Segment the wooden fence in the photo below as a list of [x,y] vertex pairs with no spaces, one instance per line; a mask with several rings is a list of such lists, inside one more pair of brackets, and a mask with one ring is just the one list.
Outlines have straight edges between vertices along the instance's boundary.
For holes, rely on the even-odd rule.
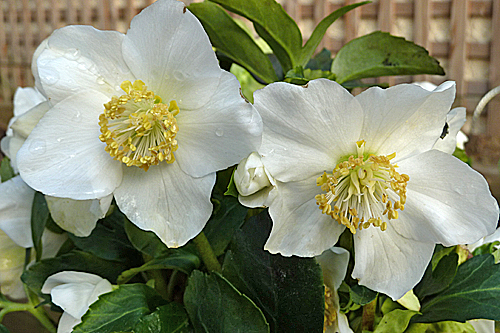
[[[458,103],[472,111],[481,95],[500,84],[500,0],[379,0],[350,12],[330,28],[321,45],[335,53],[348,41],[358,36],[377,30],[387,31],[414,41],[428,49],[432,55],[440,60],[447,73],[445,78],[436,76],[394,77],[380,79],[391,84],[403,82],[428,80],[438,84],[448,78],[457,82]],[[0,0],[0,124],[4,130],[11,113],[13,93],[18,86],[33,86],[33,79],[30,71],[31,57],[38,44],[55,29],[70,24],[81,24],[92,25],[100,29],[110,29],[125,32],[132,17],[154,0]],[[360,1],[347,0],[280,0],[281,4],[298,24],[306,38],[321,19],[341,6]],[[500,101],[490,102],[490,110],[497,109],[488,113],[486,132],[500,137]]]

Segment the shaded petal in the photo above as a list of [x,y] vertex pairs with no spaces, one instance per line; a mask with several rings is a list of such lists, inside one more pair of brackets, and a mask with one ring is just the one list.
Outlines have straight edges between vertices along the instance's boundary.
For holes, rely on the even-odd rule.
[[358,283],[376,291],[381,292],[389,296],[394,300],[401,298],[404,294],[415,286],[421,279],[427,266],[431,259],[434,248],[434,244],[430,243],[424,243],[405,238],[401,236],[389,225],[387,230],[383,231],[372,226],[357,232],[354,236],[355,256],[355,266],[351,276],[360,281]]
[[17,156],[16,158],[17,153],[25,141],[25,138],[19,136],[14,133],[12,136],[7,136],[3,137],[0,141],[0,147],[5,156],[9,157],[11,166],[16,174],[19,173],[17,166]]
[[265,245],[264,249],[272,253],[279,253],[285,256],[295,255],[305,257],[310,257],[319,255],[325,250],[331,248],[337,241],[345,227],[341,226],[329,216],[321,213],[314,197],[321,191],[316,185],[316,176],[302,181],[285,183],[278,182],[277,187],[279,194],[270,204],[269,213],[273,221],[273,225],[270,236]]
[[46,200],[53,220],[63,229],[72,233],[78,237],[88,237],[95,227],[98,220],[104,217],[110,206],[113,196],[109,195],[101,199],[85,200],[74,200],[66,198],[61,198],[46,196]]
[[115,188],[120,184],[122,174],[120,162],[113,160],[109,154],[104,150],[105,144],[99,140],[100,131],[97,119],[103,108],[102,104],[108,100],[104,95],[94,91],[83,91],[69,97],[56,105],[42,118],[18,153],[18,166],[22,177],[31,187],[48,195],[59,197],[67,197],[79,200],[101,198],[112,193]]
[[365,111],[362,133],[365,137],[359,138],[366,140],[365,151],[382,155],[387,155],[397,152],[396,161],[431,149],[441,134],[448,113],[454,100],[455,94],[455,85],[451,82],[445,82],[433,91],[428,91],[418,86],[411,84],[405,84],[397,85],[387,89],[383,89],[376,87],[368,89],[355,97]]
[[14,116],[19,116],[23,114],[29,110],[42,102],[46,101],[46,99],[37,89],[29,87],[24,88],[18,87],[15,92],[13,100],[14,108]]
[[340,286],[345,277],[349,260],[349,252],[343,248],[337,247],[332,247],[331,249],[327,249],[320,255],[316,257],[316,259],[322,268],[323,276],[324,283],[331,289],[336,291]]
[[448,246],[459,244],[474,243],[482,237],[490,234],[495,230],[499,215],[497,203],[489,191],[487,182],[482,176],[467,165],[451,155],[436,150],[432,150],[400,162],[400,171],[409,175],[407,198],[404,211],[400,212],[398,219],[390,223],[397,232],[406,237],[425,242],[438,243]]
[[172,0],[156,2],[146,8],[132,20],[131,25],[123,41],[123,57],[137,78],[143,80],[149,88],[167,102],[175,98],[181,110],[198,108],[207,103],[217,88],[222,71],[219,66],[208,37],[199,21],[186,8],[184,3]]
[[19,175],[9,180],[0,184],[0,229],[4,232],[17,244],[25,248],[33,247],[31,231],[31,212],[35,191],[24,182]]
[[42,259],[55,257],[59,251],[61,247],[66,241],[69,238],[67,233],[58,234],[53,232],[46,228],[43,233],[42,238],[42,244],[43,248]]
[[63,312],[63,313],[59,320],[57,327],[57,333],[67,333],[72,332],[74,327],[81,322],[81,318],[76,318],[72,316],[68,313],[67,312]]
[[124,61],[121,52],[121,46],[124,34],[114,31],[101,31],[89,26],[68,26],[57,30],[49,37],[47,46],[42,50],[37,58],[37,73],[44,92],[52,104],[56,104],[72,94],[79,94],[82,89],[91,89],[102,93],[109,97],[121,91],[120,84],[125,80],[135,80]]
[[151,230],[169,247],[180,247],[199,233],[204,227],[212,212],[212,205],[210,199],[212,189],[215,183],[215,172],[201,178],[194,178],[184,173],[176,162],[169,164],[162,164],[150,167],[147,173],[136,167],[124,167],[124,176],[122,184],[115,190],[115,198],[119,208],[135,225],[144,230]]
[[236,78],[231,73],[223,73],[219,87],[208,103],[195,110],[181,110],[176,118],[179,126],[179,131],[176,137],[179,147],[175,154],[176,159],[183,171],[194,177],[200,177],[226,168],[237,163],[260,145],[262,129],[262,122],[260,116],[250,103],[246,102],[240,95],[239,91],[240,87]]
[[27,138],[31,132],[40,120],[46,113],[50,108],[49,102],[44,101],[27,111],[21,115],[12,123],[11,128],[15,134],[17,134],[23,138]]
[[466,108],[455,108],[448,113],[446,121],[448,125],[448,132],[444,138],[439,138],[434,145],[433,149],[439,150],[449,154],[452,154],[455,150],[457,146],[457,137],[458,133],[462,127],[465,123],[466,119]]
[[26,253],[25,248],[19,246],[10,239],[4,232],[0,230],[0,289],[1,293],[14,299],[21,299],[26,297],[24,290],[23,284],[20,278],[24,268],[24,261]]
[[254,93],[255,106],[261,115],[264,123],[264,128],[262,145],[259,151],[263,156],[263,163],[275,179],[282,181],[294,181],[301,180],[334,168],[339,158],[356,152],[355,143],[359,138],[361,128],[362,110],[351,94],[335,82],[328,80],[317,79],[308,83],[307,88],[286,83],[273,83]]

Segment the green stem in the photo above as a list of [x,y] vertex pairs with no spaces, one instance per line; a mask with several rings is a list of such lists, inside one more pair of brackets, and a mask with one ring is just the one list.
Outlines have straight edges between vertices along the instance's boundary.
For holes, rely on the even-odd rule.
[[0,321],[1,323],[5,315],[11,312],[26,311],[30,313],[38,319],[38,320],[49,332],[54,333],[57,331],[54,325],[47,315],[42,307],[36,308],[34,304],[30,301],[29,303],[18,303],[7,300],[2,300],[0,303],[0,308],[3,308],[0,312]]
[[363,307],[362,320],[362,330],[373,331],[374,322],[375,318],[375,313],[377,301],[377,297],[369,303],[364,305]]
[[215,271],[220,273],[222,270],[221,266],[217,259],[209,242],[203,231],[193,239],[193,240],[200,254],[202,259],[208,270]]
[[173,270],[168,283],[167,288],[167,295],[166,299],[170,302],[174,299],[173,298],[174,289],[177,283],[179,270]]

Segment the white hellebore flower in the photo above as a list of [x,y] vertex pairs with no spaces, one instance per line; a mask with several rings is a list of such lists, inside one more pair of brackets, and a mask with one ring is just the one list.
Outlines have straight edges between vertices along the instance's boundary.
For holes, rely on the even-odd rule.
[[18,153],[18,162],[21,175],[30,186],[48,195],[82,200],[103,198],[112,194],[122,212],[141,229],[154,231],[168,247],[182,246],[201,231],[213,211],[210,197],[215,181],[215,172],[235,164],[260,144],[262,127],[261,118],[254,108],[240,96],[239,83],[233,75],[220,69],[208,38],[199,21],[186,8],[182,2],[171,0],[158,0],[134,18],[126,35],[112,31],[100,31],[88,26],[70,26],[57,30],[51,35],[34,60],[33,67],[38,87],[49,99],[52,107],[40,121]]
[[59,321],[57,329],[57,333],[67,333],[72,332],[73,327],[81,322],[81,318],[87,311],[90,305],[96,301],[100,295],[112,291],[112,286],[109,281],[93,274],[73,271],[63,271],[49,276],[43,285],[41,291],[46,294],[50,293],[52,302],[62,308],[64,312]]
[[263,164],[277,182],[280,200],[274,200],[268,209],[274,225],[265,248],[271,252],[285,255],[314,256],[333,246],[342,232],[347,228],[352,232],[355,246],[355,265],[352,275],[360,284],[398,299],[417,284],[430,260],[436,243],[446,246],[475,242],[495,229],[498,218],[498,206],[488,189],[485,179],[467,165],[449,154],[432,148],[440,137],[455,94],[455,84],[448,81],[431,92],[414,85],[398,85],[388,89],[372,88],[354,97],[339,84],[319,78],[304,87],[281,83],[272,84],[255,92],[255,106],[261,114],[264,124],[263,141],[260,150]]

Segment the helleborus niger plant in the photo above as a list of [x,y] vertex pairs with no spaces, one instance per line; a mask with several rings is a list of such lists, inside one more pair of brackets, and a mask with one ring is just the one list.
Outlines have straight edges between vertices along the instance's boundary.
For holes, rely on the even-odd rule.
[[[500,212],[484,178],[454,154],[469,162],[456,138],[465,121],[465,108],[453,108],[456,84],[447,81],[438,86],[409,84],[371,86],[361,79],[394,75],[445,75],[441,66],[422,46],[379,31],[352,40],[333,57],[327,49],[314,54],[328,27],[346,13],[367,3],[362,2],[343,7],[322,19],[305,43],[297,25],[275,0],[214,0],[186,5],[175,0],[158,0],[134,17],[127,32],[101,31],[89,26],[67,26],[54,31],[36,50],[32,62],[35,88],[19,88],[14,97],[14,116],[0,145],[5,156],[0,165],[0,323],[8,312],[28,311],[50,332],[357,332],[494,332],[494,321],[499,321],[500,275],[497,222]],[[229,11],[253,24],[256,36]],[[356,86],[365,90],[353,95]],[[0,324],[0,333],[10,329]]]

